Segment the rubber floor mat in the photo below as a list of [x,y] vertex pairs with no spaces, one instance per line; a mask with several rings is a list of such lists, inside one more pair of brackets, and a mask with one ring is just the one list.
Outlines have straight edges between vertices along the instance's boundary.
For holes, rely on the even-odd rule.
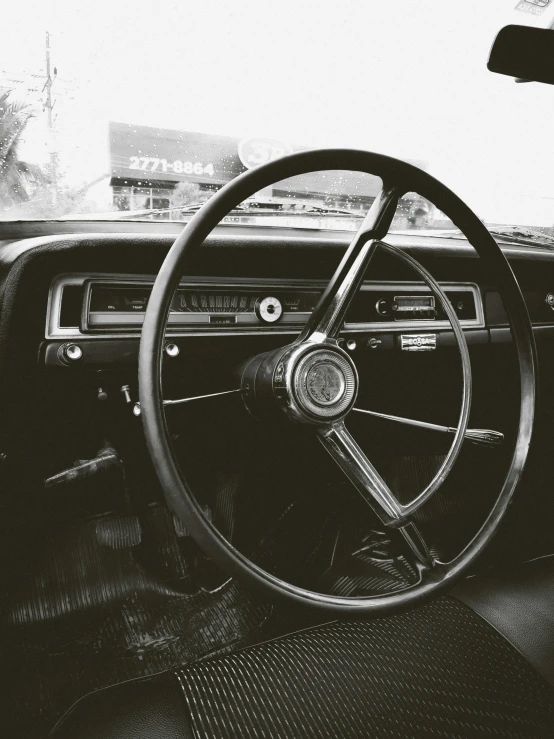
[[356,509],[349,500],[349,491],[321,490],[318,496],[308,495],[298,499],[291,504],[263,539],[254,557],[257,563],[273,572],[286,581],[320,592],[348,597],[380,594],[397,591],[406,587],[417,579],[417,574],[398,545],[387,532],[372,529],[372,520],[356,514]]
[[[223,582],[220,574],[196,568],[192,578],[191,564],[199,559],[198,550],[164,505],[153,505],[141,514],[140,520],[134,515],[103,516],[50,528],[57,533],[26,547],[22,558],[13,557],[6,590],[9,594],[0,623],[0,646],[5,685],[1,735],[16,739],[35,739],[44,736],[71,704],[87,693],[120,682],[188,664],[327,620],[324,616],[290,606],[273,608],[234,581]],[[261,540],[254,559],[286,580],[324,592],[352,596],[389,592],[405,587],[415,575],[407,562],[385,534],[371,529],[371,522],[358,513],[349,492],[335,489],[300,498],[287,508]],[[228,485],[221,492],[224,512],[233,505],[232,486]],[[199,590],[199,576],[203,574],[204,588]]]
[[211,592],[191,588],[186,561],[179,553],[178,535],[165,508],[161,507],[150,512],[149,525],[157,530],[150,547],[136,517],[116,517],[84,521],[73,525],[50,542],[17,576],[19,587],[11,596],[7,611],[2,616],[3,722],[0,734],[11,739],[33,739],[44,736],[68,707],[86,693],[122,681],[159,672],[239,645],[262,625],[270,613],[270,607],[230,580]]

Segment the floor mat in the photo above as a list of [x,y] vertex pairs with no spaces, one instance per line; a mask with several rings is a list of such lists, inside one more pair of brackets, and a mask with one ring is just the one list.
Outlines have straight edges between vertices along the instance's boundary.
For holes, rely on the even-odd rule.
[[[138,525],[136,518],[123,516],[84,521],[73,525],[51,542],[17,579],[21,583],[2,618],[2,635],[7,641],[2,648],[2,670],[9,678],[4,692],[3,735],[13,739],[42,737],[73,702],[88,692],[132,678],[149,675],[239,645],[262,625],[270,613],[270,607],[233,581],[227,581],[212,592],[190,588],[186,561],[179,553],[178,533],[164,506],[151,510],[146,527]],[[148,525],[156,529],[156,536],[148,540]]]
[[375,595],[401,590],[417,580],[417,573],[406,558],[399,535],[394,538],[380,526],[378,521],[364,516],[363,506],[360,514],[349,499],[349,492],[345,485],[344,492],[339,489],[321,490],[317,496],[306,495],[293,502],[264,537],[254,557],[257,563],[288,582],[320,592],[348,597]]
[[[50,527],[59,532],[25,549],[26,558],[14,558],[14,569],[7,588],[9,600],[1,619],[3,669],[10,676],[6,693],[5,727],[3,733],[13,739],[42,737],[73,702],[89,692],[116,683],[182,666],[327,620],[325,615],[290,605],[274,608],[232,580],[227,582],[205,562],[197,548],[164,505],[156,504],[141,513],[140,523],[136,515],[109,515]],[[386,533],[373,529],[365,507],[358,511],[349,489],[334,488],[301,497],[285,509],[262,538],[255,555],[256,562],[284,579],[315,590],[345,596],[369,595],[402,589],[416,577],[404,555]],[[234,505],[230,497],[237,485],[222,487],[223,511]],[[227,516],[225,529],[231,534],[234,516]]]

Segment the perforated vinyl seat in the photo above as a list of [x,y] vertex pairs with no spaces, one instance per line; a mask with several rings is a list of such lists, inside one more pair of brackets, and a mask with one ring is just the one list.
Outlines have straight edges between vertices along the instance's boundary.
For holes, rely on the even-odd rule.
[[331,623],[152,677],[132,681],[87,695],[75,704],[61,720],[51,735],[57,739],[168,739],[187,737],[460,737],[554,737],[554,557],[526,564],[510,574],[468,579],[451,594],[412,612],[379,620]]

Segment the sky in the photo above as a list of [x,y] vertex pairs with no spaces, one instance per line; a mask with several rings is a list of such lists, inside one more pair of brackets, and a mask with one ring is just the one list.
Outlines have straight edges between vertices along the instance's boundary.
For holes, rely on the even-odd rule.
[[[80,3],[70,0],[34,2],[22,0],[3,7],[0,34],[0,80],[26,74],[44,75],[45,32],[51,33],[52,61],[59,73],[54,85],[57,145],[68,176],[80,181],[90,180],[108,169],[107,124],[109,120],[243,137],[265,136],[312,146],[357,147],[424,162],[429,171],[456,190],[481,217],[491,221],[554,225],[554,142],[554,87],[537,84],[517,84],[510,78],[492,74],[485,69],[489,51],[497,31],[509,21],[545,25],[545,21],[514,10],[518,0],[363,0],[254,2],[213,0],[150,2],[142,0]],[[26,149],[39,159],[48,148],[44,115],[40,114],[29,133]]]

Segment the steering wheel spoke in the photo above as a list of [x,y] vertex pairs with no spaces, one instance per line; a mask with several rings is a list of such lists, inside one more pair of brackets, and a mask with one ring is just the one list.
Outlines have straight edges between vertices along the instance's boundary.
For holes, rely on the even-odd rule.
[[[355,412],[368,415],[372,417],[395,422],[416,428],[448,434],[452,435],[456,433],[457,428],[429,422],[425,422],[417,420],[368,410],[355,407],[351,410]],[[486,447],[498,447],[504,442],[504,433],[490,429],[466,429],[464,436],[466,440],[476,445]]]
[[421,532],[415,523],[406,518],[404,506],[399,502],[394,494],[346,428],[342,421],[329,427],[318,429],[318,436],[322,444],[353,484],[364,500],[385,525],[398,529],[417,562],[418,569],[423,570],[431,568],[434,562]]
[[384,524],[399,527],[405,522],[403,507],[347,429],[342,421],[329,426],[318,429],[318,437],[324,447],[353,484],[362,497]]
[[345,255],[298,338],[298,343],[306,341],[321,343],[329,339],[336,339],[342,327],[346,312],[363,279],[369,264],[378,246],[378,240],[384,238],[387,234],[397,209],[398,202],[403,193],[400,188],[384,186],[371,206]]
[[399,530],[416,561],[416,566],[421,575],[435,566],[435,561],[427,545],[419,526],[415,522],[410,522],[399,528]]
[[[238,388],[230,390],[223,391],[177,399],[164,399],[163,402],[164,407],[180,405],[194,401],[212,399],[239,393],[241,392],[241,388]],[[140,416],[142,411],[140,402],[136,402],[133,407],[133,414],[136,416]]]

